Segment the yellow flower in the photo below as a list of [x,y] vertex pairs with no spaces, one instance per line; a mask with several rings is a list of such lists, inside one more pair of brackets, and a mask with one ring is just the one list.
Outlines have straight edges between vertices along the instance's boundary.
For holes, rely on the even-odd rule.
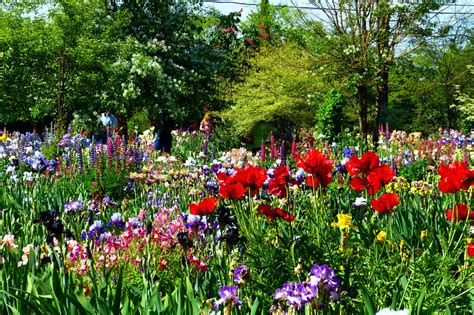
[[377,234],[376,239],[377,243],[384,243],[387,237],[387,233],[385,231],[381,231]]
[[295,274],[298,275],[300,274],[303,267],[301,263],[298,263],[298,264],[294,269]]
[[338,221],[336,222],[332,222],[331,225],[333,227],[337,227],[341,230],[355,228],[351,225],[351,221],[352,217],[350,214],[337,214],[337,217]]
[[426,230],[422,230],[421,232],[421,236],[420,236],[423,243],[426,239],[427,237],[427,232]]

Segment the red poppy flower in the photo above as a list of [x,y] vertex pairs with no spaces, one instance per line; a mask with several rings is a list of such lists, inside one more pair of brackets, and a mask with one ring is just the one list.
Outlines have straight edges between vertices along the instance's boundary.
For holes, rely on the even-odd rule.
[[468,206],[460,203],[460,204],[455,205],[453,209],[450,209],[446,210],[446,215],[449,221],[453,222],[464,221],[468,219],[469,217],[469,220],[474,220],[474,211],[469,211]]
[[[441,164],[438,169],[438,174],[442,177],[438,185],[440,191],[444,193],[454,193],[465,187],[469,188],[471,184],[472,179],[467,178],[467,176],[471,177],[471,171],[467,169],[463,163],[459,162],[454,162],[448,165]],[[466,178],[467,180],[464,186],[463,184]]]
[[261,188],[268,177],[266,170],[264,168],[247,165],[245,168],[238,170],[234,177],[238,181],[242,184],[244,188],[248,188],[250,190],[251,196],[255,196],[259,189]]
[[468,256],[473,257],[474,257],[474,244],[470,243],[468,243],[467,246],[467,250]]
[[317,150],[313,149],[306,153],[304,160],[298,154],[296,157],[296,161],[297,167],[301,168],[307,173],[313,177],[305,180],[308,185],[313,188],[317,188],[320,186],[325,187],[333,181],[332,173],[334,162],[328,158],[321,152]]
[[214,197],[211,197],[203,199],[200,203],[196,204],[188,204],[189,208],[190,208],[190,212],[192,215],[196,215],[205,216],[214,212],[215,208],[219,202],[219,199],[213,198]]
[[258,213],[266,216],[268,221],[274,221],[277,214],[276,213],[276,212],[271,206],[262,204],[258,206]]
[[261,204],[263,205],[259,205],[258,209],[258,213],[266,216],[268,221],[273,221],[278,217],[288,222],[290,222],[294,221],[294,216],[291,214],[280,208],[271,208],[271,206]]
[[400,199],[398,195],[396,194],[391,193],[387,193],[380,196],[379,199],[371,199],[371,204],[374,210],[381,213],[385,213],[390,212],[393,208],[399,204]]
[[220,185],[220,197],[227,199],[238,199],[247,193],[247,189],[239,182],[235,176],[230,176],[224,173],[218,173],[217,175]]
[[362,191],[364,188],[368,186],[368,181],[364,178],[359,177],[355,177],[351,179],[350,184],[351,188],[358,192]]
[[392,179],[394,175],[394,173],[392,169],[388,166],[386,164],[382,164],[380,167],[376,168],[367,175],[368,189],[369,194],[374,194],[378,192],[380,188],[381,187],[389,183]]
[[355,155],[350,158],[346,165],[346,168],[353,177],[351,180],[350,185],[353,189],[359,192],[366,188],[369,194],[372,195],[378,192],[382,186],[386,185],[392,180],[394,173],[392,169],[388,165],[384,164],[380,165],[380,161],[376,153],[368,151],[360,159]]
[[468,170],[466,171],[464,180],[462,182],[462,189],[467,190],[472,186],[474,186],[474,169],[470,170]]
[[281,166],[274,170],[274,178],[270,179],[269,183],[269,187],[268,191],[270,194],[278,196],[280,198],[285,198],[287,194],[287,188],[289,181],[290,177],[289,170],[288,166],[284,165]]
[[367,174],[372,171],[379,167],[380,161],[378,155],[374,152],[367,152],[359,159],[357,155],[353,155],[346,164],[346,168],[349,174],[353,176],[356,176],[360,174]]
[[275,210],[277,215],[282,219],[288,222],[290,222],[294,221],[294,216],[291,214],[280,208],[276,208]]

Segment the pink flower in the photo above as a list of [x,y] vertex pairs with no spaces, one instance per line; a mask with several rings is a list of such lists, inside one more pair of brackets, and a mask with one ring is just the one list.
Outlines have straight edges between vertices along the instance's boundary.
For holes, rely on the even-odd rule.
[[8,234],[3,237],[3,240],[0,240],[0,249],[3,249],[4,247],[5,246],[8,252],[10,250],[19,247],[15,243],[14,235]]
[[34,245],[32,244],[27,244],[22,250],[23,252],[22,259],[19,263],[18,261],[18,266],[27,265],[29,256],[31,250],[34,250]]
[[229,27],[227,28],[226,28],[223,30],[225,34],[226,33],[235,33],[236,31],[237,30],[233,27]]
[[246,40],[249,45],[254,46],[255,44],[253,40],[247,37],[246,36]]

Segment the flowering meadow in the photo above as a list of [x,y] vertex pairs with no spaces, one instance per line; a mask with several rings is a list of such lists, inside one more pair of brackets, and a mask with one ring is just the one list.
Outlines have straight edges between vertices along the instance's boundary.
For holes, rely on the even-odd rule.
[[3,133],[0,137],[0,309],[2,314],[370,314],[466,314],[474,312],[474,202],[474,153],[472,136],[445,130],[423,138],[421,134],[385,130],[376,148],[359,141],[348,133],[332,144],[307,132],[291,142],[282,143],[270,135],[257,154],[242,148],[222,151],[218,136],[206,140],[196,131],[175,132],[171,155],[162,155],[153,150],[153,135],[149,132],[124,140],[117,136],[107,137],[107,143],[100,144],[79,134]]

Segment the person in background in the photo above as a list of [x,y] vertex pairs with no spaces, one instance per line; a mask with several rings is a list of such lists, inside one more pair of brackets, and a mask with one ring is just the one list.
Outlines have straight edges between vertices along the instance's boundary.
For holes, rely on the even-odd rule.
[[118,125],[117,118],[109,111],[103,116],[101,116],[101,120],[105,127],[107,136],[108,137],[112,136],[112,132],[117,128],[117,123]]
[[124,115],[122,114],[121,113],[118,117],[117,122],[117,132],[123,140],[124,138],[128,143],[128,128],[126,119]]
[[172,142],[172,131],[175,127],[175,123],[173,119],[168,115],[160,121],[154,121],[153,124],[155,133],[154,150],[169,154],[171,152]]
[[96,125],[97,127],[97,132],[96,141],[99,143],[105,143],[106,141],[107,133],[106,135],[106,130],[104,122],[106,118],[105,114],[103,112],[102,114],[100,110],[97,110],[97,115],[96,113],[97,121]]
[[205,111],[205,114],[200,124],[200,130],[202,134],[205,139],[209,139],[214,129],[215,120],[213,116],[209,111]]

